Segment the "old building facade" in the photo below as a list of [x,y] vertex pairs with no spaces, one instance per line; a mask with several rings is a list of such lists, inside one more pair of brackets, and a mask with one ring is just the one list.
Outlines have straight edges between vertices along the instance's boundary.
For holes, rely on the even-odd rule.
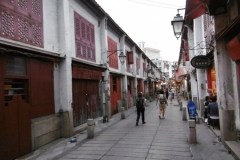
[[[156,78],[160,76],[156,66],[132,40],[114,21],[94,0],[28,0],[24,1],[6,0],[1,0],[0,5],[1,10],[0,21],[0,84],[2,88],[0,91],[0,128],[1,132],[0,137],[0,155],[4,159],[13,159],[32,151],[44,145],[61,137],[69,137],[80,131],[86,127],[86,122],[88,118],[100,119],[104,116],[110,117],[119,111],[121,107],[125,107],[126,111],[130,107],[135,106],[134,101],[138,91],[143,91],[147,97],[151,88],[148,83],[150,78],[153,83]],[[122,64],[118,56],[122,52],[126,57]]]

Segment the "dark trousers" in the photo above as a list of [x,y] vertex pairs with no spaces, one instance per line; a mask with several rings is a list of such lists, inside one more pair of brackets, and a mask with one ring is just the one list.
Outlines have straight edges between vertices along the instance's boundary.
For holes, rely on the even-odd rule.
[[142,122],[145,122],[145,108],[141,109],[142,110],[138,109],[137,110],[137,118],[136,122],[138,123],[139,122],[140,114],[141,112]]
[[208,118],[208,115],[207,108],[205,108],[204,113],[204,118]]

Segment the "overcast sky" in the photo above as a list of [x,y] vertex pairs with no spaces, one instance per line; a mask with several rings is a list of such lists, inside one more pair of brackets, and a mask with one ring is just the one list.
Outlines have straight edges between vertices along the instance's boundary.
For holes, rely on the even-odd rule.
[[[173,33],[171,22],[177,13],[177,9],[185,7],[185,0],[95,0],[110,16],[127,34],[137,45],[139,41],[140,42],[145,42],[145,47],[151,47],[149,48],[159,49],[161,52],[161,56],[163,60],[178,61],[180,45],[181,40],[177,40]],[[184,17],[184,10],[180,10],[180,14]]]

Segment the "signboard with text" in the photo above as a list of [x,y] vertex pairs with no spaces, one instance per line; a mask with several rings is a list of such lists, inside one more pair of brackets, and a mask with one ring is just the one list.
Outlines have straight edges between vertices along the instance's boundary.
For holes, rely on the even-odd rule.
[[80,79],[85,79],[100,80],[102,77],[102,72],[94,70],[85,69],[83,68],[79,68],[73,67],[72,76],[73,78]]
[[203,55],[200,55],[193,57],[191,61],[191,65],[196,68],[201,69],[209,67],[211,64],[211,58],[210,60],[207,56]]

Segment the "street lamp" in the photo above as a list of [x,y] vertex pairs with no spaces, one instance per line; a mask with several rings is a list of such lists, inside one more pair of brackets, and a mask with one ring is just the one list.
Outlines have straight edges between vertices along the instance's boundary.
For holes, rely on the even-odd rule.
[[121,52],[118,57],[119,57],[119,59],[122,65],[125,63],[126,55],[125,56],[123,52],[122,51],[122,50],[114,50],[110,51],[106,51],[109,52],[113,52],[107,56],[107,58],[110,57],[110,56],[118,51],[121,51]]
[[122,65],[124,64],[126,58],[126,54],[125,56],[123,52],[121,52],[118,57],[119,57],[119,59]]
[[184,20],[182,16],[180,16],[179,11],[180,10],[186,9],[184,8],[180,9],[177,9],[178,13],[171,22],[171,23],[173,27],[174,35],[175,35],[177,39],[181,36],[182,31],[184,22]]

